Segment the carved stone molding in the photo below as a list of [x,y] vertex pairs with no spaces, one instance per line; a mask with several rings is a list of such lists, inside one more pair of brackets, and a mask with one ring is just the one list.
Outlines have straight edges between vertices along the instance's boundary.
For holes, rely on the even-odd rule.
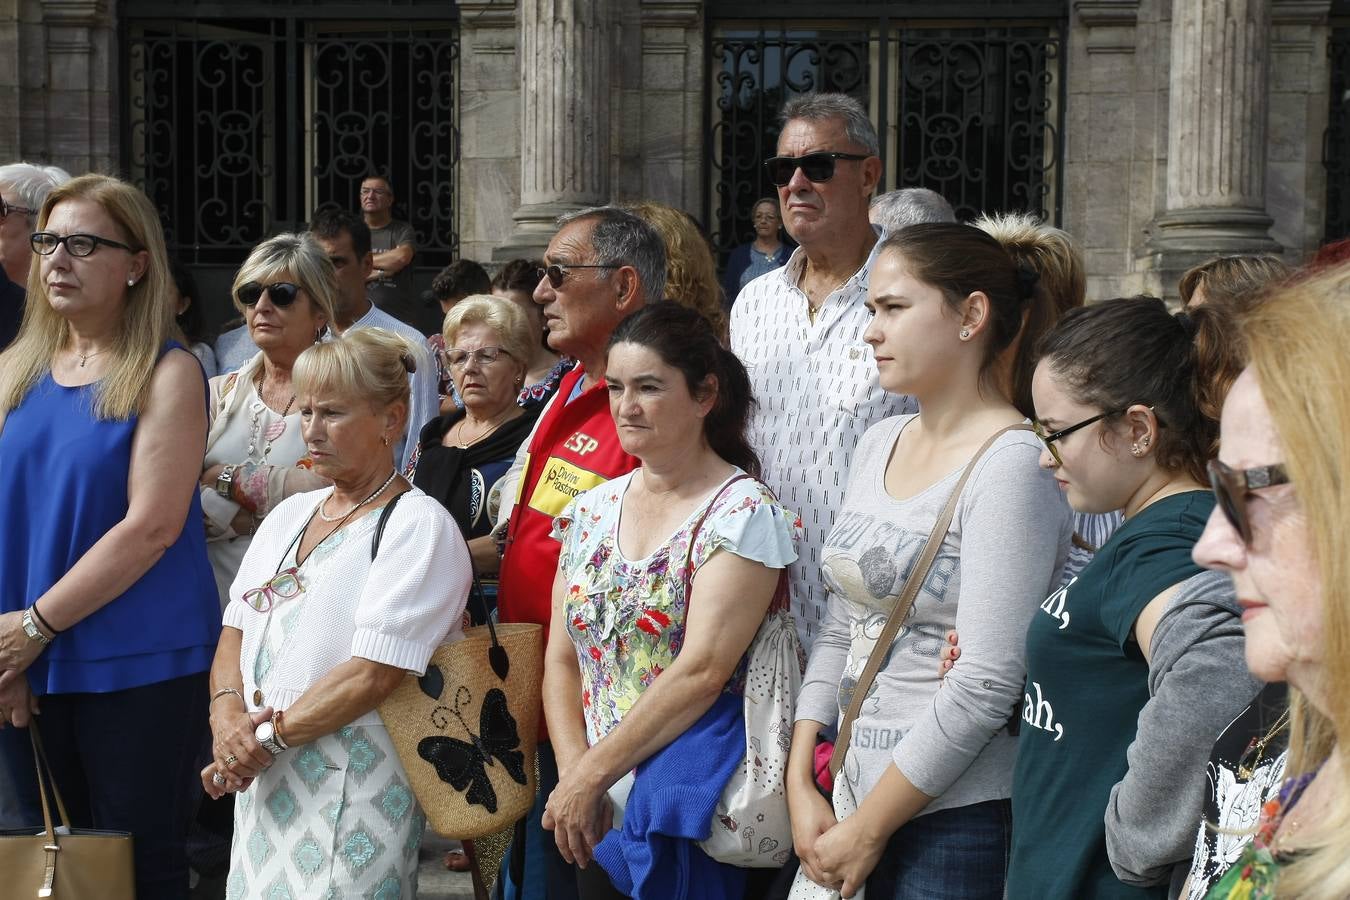
[[1077,0],[1073,7],[1078,19],[1087,30],[1084,49],[1090,54],[1113,53],[1133,53],[1136,45],[1135,30],[1138,22],[1139,0]]

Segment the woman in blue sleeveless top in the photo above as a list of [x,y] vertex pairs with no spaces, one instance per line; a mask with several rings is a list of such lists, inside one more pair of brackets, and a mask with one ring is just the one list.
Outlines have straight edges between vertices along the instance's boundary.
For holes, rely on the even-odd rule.
[[16,342],[0,357],[0,632],[0,768],[16,788],[29,825],[41,822],[27,728],[37,712],[51,769],[77,826],[129,831],[134,837],[138,898],[185,897],[189,885],[183,835],[199,797],[194,760],[205,737],[208,671],[219,632],[219,614],[196,488],[206,437],[205,383],[200,364],[176,340],[165,242],[155,209],[141,191],[113,178],[89,174],[53,191],[39,216],[24,322]]

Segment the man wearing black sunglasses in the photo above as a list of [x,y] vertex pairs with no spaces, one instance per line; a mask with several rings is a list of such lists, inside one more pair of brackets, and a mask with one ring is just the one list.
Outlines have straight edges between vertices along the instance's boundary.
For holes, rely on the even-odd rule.
[[881,390],[871,349],[861,338],[869,320],[864,303],[868,287],[870,254],[880,235],[869,222],[869,203],[881,175],[877,135],[864,109],[855,99],[841,94],[811,94],[785,104],[776,155],[765,162],[767,178],[776,185],[785,228],[799,246],[785,266],[752,280],[739,294],[731,313],[731,346],[749,371],[757,403],[749,437],[764,466],[764,480],[788,507],[798,511],[806,525],[805,550],[790,571],[794,612],[803,642],[808,644],[823,618],[826,595],[820,578],[819,555],[843,492],[852,451],[865,430],[877,420],[912,410],[908,399]]

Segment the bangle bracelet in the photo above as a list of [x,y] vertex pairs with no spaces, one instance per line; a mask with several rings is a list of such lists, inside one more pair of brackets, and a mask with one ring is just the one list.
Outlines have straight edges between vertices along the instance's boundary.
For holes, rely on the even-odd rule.
[[60,634],[61,631],[52,627],[38,609],[35,602],[30,607],[31,612],[37,619],[40,624],[55,636]]
[[208,709],[213,705],[216,700],[223,696],[232,694],[238,697],[244,703],[244,698],[241,691],[231,687],[227,687],[216,692],[212,697],[208,705]]
[[289,749],[289,743],[285,740],[282,730],[283,710],[275,710],[272,719],[274,730],[274,738],[283,751]]

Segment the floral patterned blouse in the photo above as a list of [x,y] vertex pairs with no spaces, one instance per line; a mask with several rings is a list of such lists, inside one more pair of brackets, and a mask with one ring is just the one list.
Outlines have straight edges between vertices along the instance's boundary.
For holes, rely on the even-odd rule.
[[[644,559],[628,560],[618,546],[618,527],[622,500],[633,473],[628,473],[578,495],[554,521],[553,536],[561,541],[560,566],[568,582],[565,604],[566,628],[578,652],[588,743],[593,745],[615,728],[648,686],[677,657],[683,644],[687,609],[686,580],[680,572],[689,556],[690,576],[716,551],[722,549],[772,568],[784,568],[798,557],[795,548],[802,528],[800,519],[781,505],[759,481],[747,478],[717,487],[670,538]],[[689,553],[690,533],[710,501],[713,505],[694,539],[693,551]]]
[[1285,781],[1277,797],[1266,802],[1262,807],[1260,821],[1254,838],[1236,862],[1210,890],[1205,900],[1273,900],[1279,867],[1284,856],[1278,853],[1274,845],[1274,838],[1285,815],[1296,803],[1317,773],[1310,772]]

